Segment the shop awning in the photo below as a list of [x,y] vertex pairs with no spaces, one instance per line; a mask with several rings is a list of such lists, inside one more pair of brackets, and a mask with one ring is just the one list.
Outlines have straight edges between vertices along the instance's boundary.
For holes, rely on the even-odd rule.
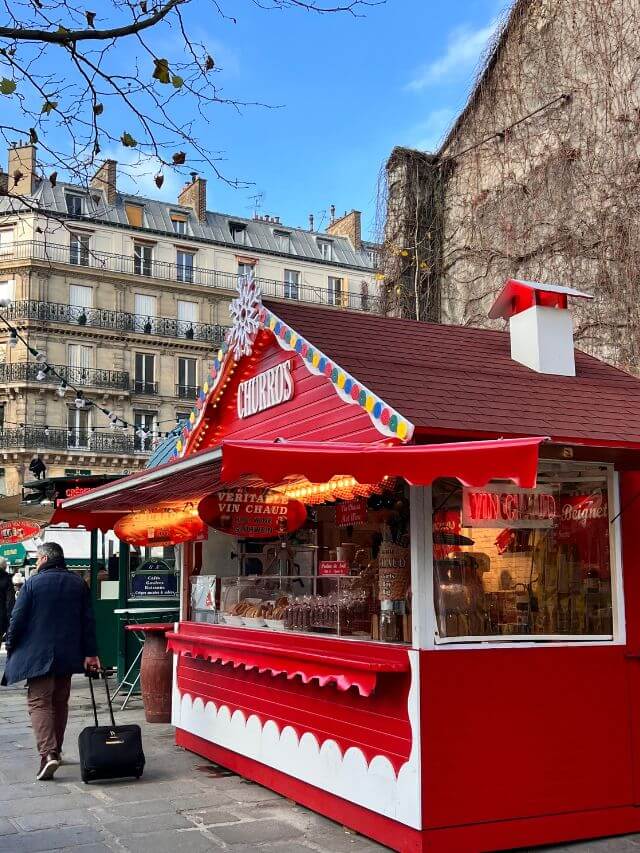
[[539,448],[543,437],[430,445],[392,446],[385,444],[353,444],[312,442],[224,441],[221,446],[122,479],[63,502],[62,510],[83,513],[122,513],[188,502],[195,503],[225,485],[262,481],[271,484],[281,483],[288,478],[304,477],[312,482],[323,482],[336,475],[350,475],[362,483],[380,482],[385,476],[402,478],[414,485],[427,485],[440,477],[453,477],[470,486],[481,486],[493,479],[509,479],[522,488],[535,487]]
[[535,487],[539,447],[544,437],[426,445],[349,444],[295,441],[278,443],[256,440],[223,442],[221,482],[232,483],[247,475],[258,477],[266,482],[277,483],[292,475],[304,476],[311,482],[324,482],[336,475],[350,475],[361,483],[373,483],[382,480],[385,476],[402,478],[411,485],[429,485],[439,477],[455,477],[467,486],[482,486],[492,479],[510,479],[522,488]]
[[72,528],[83,528],[89,531],[96,530],[100,530],[105,533],[113,528],[114,524],[121,518],[123,513],[117,512],[92,513],[88,507],[86,510],[71,510],[58,507],[55,510],[51,518],[50,525],[67,524]]

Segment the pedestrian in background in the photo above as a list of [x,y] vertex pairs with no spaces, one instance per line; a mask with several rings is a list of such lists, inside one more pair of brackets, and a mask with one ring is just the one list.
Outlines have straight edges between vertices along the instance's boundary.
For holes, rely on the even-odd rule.
[[6,645],[8,655],[2,684],[10,684],[27,679],[28,708],[41,761],[36,777],[39,781],[52,779],[60,763],[60,757],[67,721],[71,679],[72,674],[101,668],[98,658],[94,615],[92,610],[89,589],[82,579],[67,569],[62,548],[55,542],[46,542],[37,549],[36,574],[28,578],[14,607],[8,631]]
[[4,557],[0,557],[0,643],[1,643],[7,631],[15,600],[15,593],[11,575],[7,570],[8,565],[7,561]]

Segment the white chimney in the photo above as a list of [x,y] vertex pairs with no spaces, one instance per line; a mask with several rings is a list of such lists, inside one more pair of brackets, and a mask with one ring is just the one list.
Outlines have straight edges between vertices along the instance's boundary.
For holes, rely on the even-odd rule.
[[590,295],[574,289],[555,285],[509,279],[489,312],[489,319],[501,318],[509,320],[512,359],[539,373],[567,376],[576,376],[572,319],[568,307],[568,296],[591,299]]

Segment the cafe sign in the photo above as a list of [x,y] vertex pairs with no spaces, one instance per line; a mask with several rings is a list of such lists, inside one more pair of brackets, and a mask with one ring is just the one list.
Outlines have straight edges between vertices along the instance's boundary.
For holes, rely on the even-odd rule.
[[289,499],[279,492],[256,488],[243,488],[218,492],[203,499],[199,504],[198,511],[201,519],[209,526],[219,531],[239,537],[252,539],[273,538],[295,531],[305,523],[307,516],[305,505],[298,501]]
[[534,490],[528,490],[507,486],[488,486],[482,489],[463,487],[462,527],[545,529],[552,527],[558,516],[557,502],[550,488],[540,487]]
[[21,542],[38,536],[41,531],[41,527],[39,523],[29,519],[15,519],[17,520],[0,522],[0,544],[15,543]]
[[238,389],[237,406],[238,416],[243,419],[261,412],[292,399],[294,391],[294,385],[291,373],[291,361],[287,360],[267,370],[260,373],[248,380],[239,383]]

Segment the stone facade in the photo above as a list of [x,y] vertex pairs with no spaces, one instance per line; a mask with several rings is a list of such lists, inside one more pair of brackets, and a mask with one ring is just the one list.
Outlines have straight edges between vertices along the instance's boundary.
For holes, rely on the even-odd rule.
[[[424,249],[417,263],[425,262],[429,270],[430,303],[438,306],[436,319],[443,322],[486,326],[489,306],[507,278],[512,277],[565,284],[595,294],[595,303],[575,306],[577,346],[635,372],[640,371],[640,311],[636,294],[640,245],[640,233],[636,225],[640,203],[640,99],[637,56],[640,49],[640,5],[622,0],[517,0],[467,104],[426,173],[414,176],[416,153],[397,148],[388,163],[388,209],[385,262],[388,287],[406,295],[415,278],[414,246],[421,243]],[[419,238],[412,239],[417,223]]]

